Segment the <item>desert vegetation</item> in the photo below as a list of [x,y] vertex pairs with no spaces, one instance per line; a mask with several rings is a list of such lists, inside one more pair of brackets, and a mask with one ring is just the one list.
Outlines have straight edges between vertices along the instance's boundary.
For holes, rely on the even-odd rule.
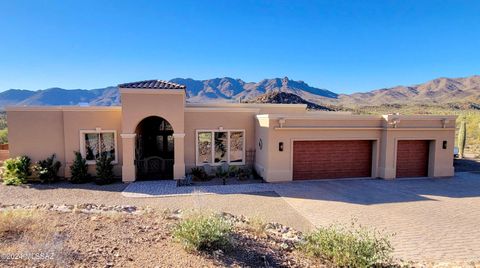
[[351,226],[339,225],[333,225],[326,227],[321,227],[305,236],[305,239],[299,247],[309,255],[325,259],[335,266],[342,267],[378,267],[386,264],[391,263],[391,254],[393,250],[388,237],[377,231],[369,229],[365,227],[356,225],[354,221]]
[[459,141],[458,136],[461,126],[465,121],[465,152],[480,155],[480,107],[472,103],[465,103],[461,104],[451,103],[452,104],[438,105],[424,105],[418,104],[412,105],[388,104],[377,106],[367,106],[352,108],[342,108],[345,110],[358,114],[385,114],[398,113],[407,115],[418,114],[454,115],[458,116],[456,123],[457,127],[457,131],[456,133],[457,137],[455,146],[458,146]]
[[[56,155],[52,154],[51,156],[35,163],[32,163],[31,159],[27,156],[22,156],[5,160],[1,168],[0,179],[6,185],[21,185],[29,182],[52,183],[59,181],[61,179],[58,175],[61,165],[61,163],[56,159]],[[100,158],[96,162],[96,175],[93,179],[96,184],[101,185],[109,184],[115,182],[112,163],[113,159],[105,154],[102,154]],[[70,182],[75,183],[84,183],[89,182],[92,178],[88,172],[88,167],[85,160],[79,152],[75,152],[75,157],[74,161],[70,167],[71,175]]]

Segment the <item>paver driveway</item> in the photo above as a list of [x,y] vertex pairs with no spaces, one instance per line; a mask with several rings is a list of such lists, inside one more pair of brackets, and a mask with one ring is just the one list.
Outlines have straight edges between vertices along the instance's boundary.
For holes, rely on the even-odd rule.
[[457,173],[455,177],[450,179],[419,179],[386,181],[380,180],[318,181],[281,184],[275,184],[275,191],[281,196],[292,206],[315,225],[326,225],[336,222],[350,223],[352,218],[356,218],[360,224],[371,226],[396,234],[392,239],[396,257],[414,260],[460,261],[471,260],[480,260],[480,174],[470,173]]

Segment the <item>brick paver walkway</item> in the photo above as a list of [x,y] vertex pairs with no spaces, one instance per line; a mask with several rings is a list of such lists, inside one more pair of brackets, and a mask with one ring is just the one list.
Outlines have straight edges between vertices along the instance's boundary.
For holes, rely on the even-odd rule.
[[414,260],[458,261],[475,260],[480,260],[480,174],[468,173],[457,173],[456,177],[451,179],[420,179],[387,181],[377,180],[323,181],[276,184],[275,190],[282,198],[316,226],[327,225],[336,222],[350,223],[353,218],[357,219],[360,224],[374,227],[396,235],[392,238],[396,257]]

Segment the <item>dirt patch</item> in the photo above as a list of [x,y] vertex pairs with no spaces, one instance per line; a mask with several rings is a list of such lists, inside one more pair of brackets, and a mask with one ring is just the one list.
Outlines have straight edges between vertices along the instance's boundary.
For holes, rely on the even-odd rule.
[[[7,238],[2,236],[0,266],[17,267],[35,266],[40,267],[213,267],[221,266],[240,267],[304,267],[321,266],[320,263],[306,259],[293,249],[293,239],[288,239],[295,233],[289,228],[270,224],[270,232],[261,233],[245,226],[246,222],[228,214],[224,214],[235,224],[234,245],[233,249],[211,253],[188,253],[172,238],[171,231],[181,216],[170,212],[160,212],[152,210],[142,210],[125,207],[75,206],[43,206],[26,208],[35,212],[35,221],[43,223],[39,229],[26,231],[23,235]],[[38,239],[35,231],[42,232],[42,239]],[[20,210],[17,206],[13,210]]]

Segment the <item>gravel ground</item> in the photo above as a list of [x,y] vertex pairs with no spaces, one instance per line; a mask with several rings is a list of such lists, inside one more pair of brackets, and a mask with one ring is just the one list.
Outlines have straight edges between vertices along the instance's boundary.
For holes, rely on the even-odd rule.
[[[21,225],[21,221],[16,222],[23,228],[14,231],[0,232],[0,266],[11,267],[320,267],[325,266],[317,259],[307,258],[295,249],[294,243],[299,240],[300,233],[293,229],[277,224],[266,224],[261,231],[252,227],[248,219],[230,214],[220,214],[235,227],[231,239],[234,246],[212,252],[187,252],[172,237],[172,229],[184,215],[182,212],[160,212],[153,210],[144,210],[133,207],[113,207],[90,205],[74,206],[46,206],[34,208],[26,208],[16,207],[20,212],[28,209],[35,220],[34,224]],[[20,254],[32,251],[48,258],[28,257]],[[8,258],[11,254],[22,257],[16,259]],[[13,209],[8,207],[2,209]]]
[[73,184],[66,182],[60,182],[51,185],[33,184],[20,187],[0,185],[0,204],[8,205],[13,204],[29,205],[40,204],[67,204],[71,205],[87,203],[110,205],[130,205],[157,208],[162,210],[191,209],[191,208],[221,212],[227,212],[238,215],[244,215],[248,217],[257,217],[269,222],[278,222],[302,231],[309,230],[313,227],[310,222],[301,215],[274,192],[268,192],[241,194],[211,195],[198,195],[152,198],[132,198],[124,197],[121,193],[127,185],[122,183],[100,186],[91,183],[83,184]]

